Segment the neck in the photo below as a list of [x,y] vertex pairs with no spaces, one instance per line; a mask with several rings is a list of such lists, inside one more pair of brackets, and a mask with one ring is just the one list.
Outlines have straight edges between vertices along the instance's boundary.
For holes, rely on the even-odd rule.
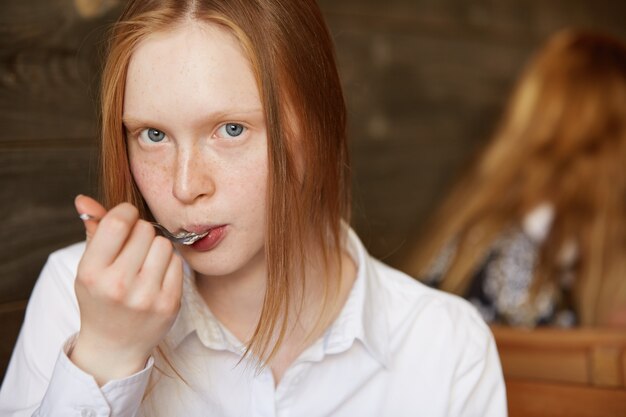
[[[321,337],[335,320],[346,302],[356,277],[357,268],[351,257],[343,251],[339,260],[327,268],[313,268],[307,271],[307,280],[304,297],[295,297],[296,302],[303,301],[290,309],[290,319],[287,334],[275,356],[269,363],[274,375],[274,380],[278,383],[287,369],[305,349]],[[326,290],[324,283],[328,277],[334,277],[328,282],[329,286]],[[323,303],[325,294],[328,302]],[[296,309],[301,306],[299,311]]]
[[[277,384],[288,366],[312,343],[320,337],[337,316],[345,303],[356,276],[356,265],[348,254],[342,252],[340,262],[332,262],[326,269],[321,262],[312,261],[309,257],[305,270],[306,281],[303,294],[301,284],[296,280],[292,285],[291,305],[289,305],[289,318],[286,335],[274,357],[268,364],[272,369]],[[265,296],[267,269],[264,261],[262,267],[253,272],[249,271],[222,277],[197,277],[197,286],[200,294],[218,320],[242,342],[247,343],[253,334],[259,320]],[[325,284],[328,277],[334,277],[328,281],[328,304],[322,305],[326,291]],[[338,281],[338,286],[333,285]]]
[[265,292],[267,271],[263,251],[257,255],[258,259],[251,262],[249,266],[229,275],[217,276],[210,276],[196,275],[196,283],[199,293],[217,319],[241,341],[245,343],[252,335],[257,324],[262,310]]

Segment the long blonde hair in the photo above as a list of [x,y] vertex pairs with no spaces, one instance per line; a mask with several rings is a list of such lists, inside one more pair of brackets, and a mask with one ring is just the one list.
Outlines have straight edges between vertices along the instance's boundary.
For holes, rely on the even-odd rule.
[[519,225],[530,210],[544,202],[551,202],[556,212],[548,235],[540,248],[531,295],[544,283],[557,279],[558,257],[567,240],[574,240],[578,247],[574,301],[582,325],[595,325],[604,323],[611,309],[626,305],[626,178],[624,167],[626,163],[626,45],[619,40],[605,34],[587,31],[566,30],[552,36],[530,63],[516,85],[499,128],[488,145],[441,206],[420,244],[416,246],[405,267],[408,272],[423,277],[442,248],[453,240],[459,245],[442,282],[442,289],[459,294],[464,294],[477,267],[484,259],[495,238],[506,228]]
[[[335,61],[333,44],[319,8],[313,0],[130,0],[113,29],[102,79],[102,134],[101,171],[103,198],[108,208],[127,200],[137,206],[145,217],[152,217],[130,173],[122,117],[122,109],[128,63],[136,45],[152,33],[166,31],[189,18],[220,25],[233,33],[242,45],[255,75],[268,129],[268,153],[269,163],[265,252],[268,268],[267,284],[263,308],[254,335],[248,343],[248,352],[253,352],[260,358],[268,360],[274,355],[285,335],[294,287],[297,283],[304,287],[303,268],[310,241],[326,263],[339,265],[342,234],[341,220],[349,219],[350,207],[349,159],[346,136],[346,109]],[[340,278],[326,274],[324,306],[335,302]]]

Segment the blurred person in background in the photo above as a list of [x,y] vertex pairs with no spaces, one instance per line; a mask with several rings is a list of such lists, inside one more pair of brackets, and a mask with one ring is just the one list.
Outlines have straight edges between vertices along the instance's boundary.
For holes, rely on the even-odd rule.
[[441,289],[464,296],[474,304],[488,322],[518,326],[555,325],[564,327],[626,325],[626,210],[626,43],[606,34],[590,31],[566,30],[554,34],[531,61],[516,85],[501,123],[490,142],[444,201],[422,239],[409,256],[404,270]]

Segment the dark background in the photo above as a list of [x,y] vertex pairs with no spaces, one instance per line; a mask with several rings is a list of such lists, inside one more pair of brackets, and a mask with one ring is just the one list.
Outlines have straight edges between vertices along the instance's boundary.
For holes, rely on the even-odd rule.
[[[469,156],[493,131],[511,86],[534,49],[554,31],[569,26],[602,28],[626,39],[626,2],[615,0],[477,0],[319,0],[335,39],[342,78],[348,103],[353,164],[354,202],[353,224],[372,254],[397,267],[434,208]],[[2,377],[20,327],[28,295],[49,252],[83,238],[82,226],[73,209],[72,200],[77,193],[96,194],[97,86],[105,28],[120,13],[117,0],[0,0],[0,219],[0,380]]]

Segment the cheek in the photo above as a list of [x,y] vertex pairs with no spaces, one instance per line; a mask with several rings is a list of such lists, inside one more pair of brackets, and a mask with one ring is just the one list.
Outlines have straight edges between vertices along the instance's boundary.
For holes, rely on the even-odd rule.
[[155,196],[161,194],[167,185],[167,175],[164,175],[167,171],[165,164],[156,160],[148,160],[130,156],[130,163],[131,171],[134,180],[140,192],[150,207]]
[[211,170],[215,176],[221,172],[220,179],[223,181],[218,181],[222,187],[235,193],[248,200],[253,199],[264,199],[268,180],[268,160],[267,149],[265,145],[265,141],[259,138],[256,145],[246,148],[245,151],[225,158],[219,168]]
[[268,180],[267,156],[263,155],[250,162],[249,168],[246,171],[244,183],[248,184],[248,190],[251,194],[256,196],[257,201],[264,202],[266,198],[266,192]]

